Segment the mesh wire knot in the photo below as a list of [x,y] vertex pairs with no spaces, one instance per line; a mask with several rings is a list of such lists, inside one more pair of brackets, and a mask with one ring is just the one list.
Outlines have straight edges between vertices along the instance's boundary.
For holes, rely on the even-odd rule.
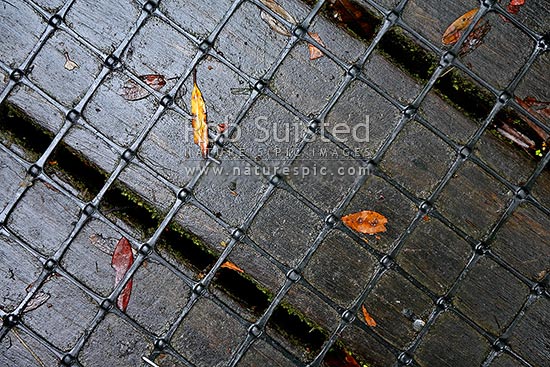
[[295,282],[299,281],[301,277],[300,273],[296,270],[295,269],[291,269],[286,275],[289,280],[293,282]]
[[155,348],[160,351],[164,350],[167,346],[168,344],[166,340],[162,338],[158,338],[160,339],[156,339],[154,343]]
[[25,74],[22,70],[18,69],[14,69],[11,73],[10,75],[10,79],[16,82],[18,82],[22,80],[25,75]]
[[66,354],[62,357],[61,362],[62,366],[71,366],[74,364],[75,360],[74,356],[73,356],[70,354]]
[[355,314],[350,310],[346,310],[342,313],[341,317],[344,322],[349,324],[349,323],[353,322],[355,318]]
[[527,189],[523,187],[519,187],[515,192],[515,197],[519,200],[525,200],[529,195],[529,193]]
[[55,14],[49,19],[48,24],[51,26],[55,28],[58,28],[61,23],[63,22],[63,18],[58,14]]
[[111,70],[117,70],[122,68],[122,64],[120,60],[117,56],[110,54],[112,55],[107,56],[107,57],[104,61],[104,65]]
[[20,321],[20,319],[18,315],[14,314],[8,314],[10,315],[6,315],[3,320],[3,325],[6,327],[11,328],[16,326]]
[[307,33],[307,29],[302,26],[298,25],[293,30],[293,35],[300,39],[304,37]]
[[102,310],[107,311],[111,310],[111,309],[113,306],[113,304],[110,299],[106,298],[101,302],[100,306]]
[[250,335],[255,338],[258,338],[263,333],[263,329],[258,325],[256,324],[252,324],[248,330],[249,335]]
[[72,123],[76,123],[80,117],[81,116],[80,112],[74,109],[69,110],[66,115],[66,120]]
[[128,148],[128,149],[125,150],[122,155],[122,159],[127,162],[129,162],[135,157],[135,153],[133,150]]
[[156,1],[150,0],[144,4],[142,8],[146,13],[151,14],[157,9],[158,5],[158,4]]
[[29,167],[28,172],[29,175],[34,178],[38,177],[42,172],[42,168],[36,164],[34,164]]
[[53,259],[49,259],[44,263],[43,267],[46,271],[50,272],[54,270],[57,265],[57,261],[56,261]]
[[398,361],[401,366],[406,366],[411,365],[411,364],[413,360],[411,356],[406,352],[402,352],[398,357]]

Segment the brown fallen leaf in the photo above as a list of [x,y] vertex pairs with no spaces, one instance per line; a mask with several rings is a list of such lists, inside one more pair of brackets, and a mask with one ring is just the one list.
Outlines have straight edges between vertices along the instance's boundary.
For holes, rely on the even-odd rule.
[[[271,29],[280,34],[287,37],[291,35],[289,30],[280,22],[268,13],[262,10],[260,13],[260,16],[263,21],[268,24]],[[284,19],[291,23],[296,24],[297,22],[295,18],[291,15],[281,6],[273,0],[259,0],[271,10],[276,13]]]
[[50,298],[50,294],[43,292],[38,292],[27,304],[22,311],[22,313],[30,312],[31,311],[36,309],[42,305]]
[[491,24],[487,21],[477,24],[461,46],[459,52],[459,56],[463,57],[478,48],[483,42],[484,37],[486,36],[491,29]]
[[[446,29],[442,37],[442,43],[445,45],[454,45],[460,38],[462,34],[471,23],[479,9],[476,8],[469,11],[458,18]],[[488,21],[483,22],[479,21],[461,46],[459,52],[459,56],[464,56],[473,51],[483,43],[483,39],[492,27]]]
[[522,148],[527,149],[531,149],[535,148],[535,142],[529,138],[506,123],[503,123],[502,126],[498,127],[497,130],[500,134],[509,139],[516,144]]
[[475,8],[467,12],[461,16],[451,23],[445,31],[442,37],[442,43],[445,45],[451,45],[456,43],[459,39],[465,29],[469,26],[477,12],[478,12],[479,8]]
[[[133,263],[134,259],[131,245],[125,237],[122,237],[118,242],[112,255],[111,265],[115,270],[115,286],[121,282],[126,273]],[[129,302],[132,289],[133,281],[131,278],[122,291],[117,300],[117,306],[121,311],[125,311]]]
[[386,231],[385,225],[388,222],[386,217],[376,212],[367,210],[347,215],[342,218],[343,223],[348,227],[353,230],[362,233],[370,234],[374,234]]
[[193,86],[191,98],[191,103],[192,125],[194,132],[194,143],[200,147],[201,153],[203,158],[207,158],[208,154],[208,142],[209,144],[208,132],[206,106],[200,90],[196,81],[196,69],[193,73]]
[[65,60],[64,68],[69,71],[71,71],[77,68],[79,68],[79,66],[77,63],[70,59],[70,56],[68,52],[65,52],[64,55],[66,62]]
[[[324,56],[324,53],[319,49],[312,44],[308,44],[309,52],[309,56],[310,60],[315,60]],[[326,47],[322,40],[321,39],[318,33],[312,32],[307,33],[316,41],[321,45],[324,47]]]
[[[524,99],[518,98],[520,97],[515,97],[516,102],[523,108],[546,125],[550,126],[550,102],[543,102],[539,101],[533,97],[529,96]],[[539,136],[545,143],[550,139],[550,135],[537,125],[530,120],[527,116],[521,115],[520,114],[520,118],[532,128]]]
[[225,261],[221,266],[221,268],[225,268],[236,271],[240,273],[244,273],[244,270],[239,267],[233,263],[229,261]]
[[[145,88],[132,79],[128,79],[125,83],[121,91],[120,95],[127,100],[132,101],[140,100],[149,96],[150,92]],[[154,90],[158,91],[166,85],[166,80],[164,76],[160,74],[146,74],[138,76],[139,79],[148,85]]]
[[364,305],[362,305],[362,313],[366,323],[367,323],[368,326],[372,327],[376,327],[377,325],[376,321],[372,317],[368,312]]

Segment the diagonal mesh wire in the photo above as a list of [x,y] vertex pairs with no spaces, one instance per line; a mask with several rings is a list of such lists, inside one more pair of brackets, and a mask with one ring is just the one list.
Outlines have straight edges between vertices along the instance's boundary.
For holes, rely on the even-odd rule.
[[[534,62],[548,49],[547,39],[508,15],[501,5],[493,1],[482,1],[479,10],[471,24],[452,48],[446,51],[433,44],[405,23],[402,17],[408,1],[402,1],[393,9],[386,9],[375,1],[363,1],[384,16],[384,23],[364,53],[355,64],[350,64],[311,37],[307,31],[327,1],[318,1],[296,27],[260,1],[249,1],[275,18],[289,30],[290,36],[273,63],[260,78],[248,75],[212,46],[244,1],[234,1],[206,38],[201,39],[183,29],[153,2],[138,3],[142,8],[138,18],[112,53],[106,54],[62,21],[76,1],[68,1],[54,15],[32,1],[24,0],[49,23],[26,59],[14,69],[1,61],[0,68],[11,77],[0,96],[0,101],[6,100],[17,86],[23,85],[35,91],[64,114],[65,120],[46,149],[36,161],[28,162],[3,144],[1,150],[28,171],[27,184],[20,186],[0,214],[1,231],[42,262],[43,269],[21,302],[8,314],[0,311],[4,319],[0,339],[6,338],[15,327],[37,340],[65,365],[79,365],[79,353],[109,313],[113,313],[149,337],[154,346],[147,357],[153,361],[165,352],[186,367],[202,364],[185,356],[172,345],[174,335],[201,299],[208,298],[245,329],[225,365],[236,366],[251,347],[261,339],[286,356],[292,365],[303,365],[301,359],[265,331],[269,320],[291,290],[299,284],[316,293],[341,316],[317,355],[306,364],[318,367],[345,330],[352,324],[372,336],[394,356],[394,366],[419,365],[415,353],[441,315],[450,312],[485,338],[493,347],[484,357],[482,364],[488,366],[503,353],[512,357],[519,365],[533,366],[528,357],[513,349],[506,341],[522,318],[536,303],[547,302],[549,294],[543,285],[526,277],[491,249],[490,244],[521,203],[528,202],[537,208],[542,216],[550,216],[550,209],[529,193],[550,159],[547,153],[522,186],[511,182],[474,155],[471,150],[480,140],[497,114],[506,106],[512,106],[521,113],[528,114],[511,96]],[[354,81],[364,83],[401,112],[401,117],[391,133],[372,157],[350,154],[368,173],[357,178],[345,195],[331,210],[321,208],[296,190],[277,174],[261,178],[267,187],[237,227],[225,221],[193,194],[198,184],[211,166],[219,164],[218,158],[224,151],[235,152],[251,166],[266,168],[232,142],[226,142],[210,130],[210,138],[216,142],[209,158],[200,171],[183,187],[178,186],[136,155],[148,135],[169,110],[189,121],[190,113],[174,102],[192,72],[206,56],[213,57],[237,74],[250,85],[251,92],[227,134],[231,136],[260,97],[268,96],[304,125],[301,141],[285,165],[290,166],[301,157],[314,136],[321,134],[344,151],[354,152],[330,133],[318,128]],[[474,73],[455,56],[477,22],[491,10],[504,16],[537,43],[522,67],[504,89],[496,88]],[[107,297],[98,294],[62,268],[59,264],[82,229],[92,219],[98,220],[130,239],[137,251],[135,262],[122,280]],[[453,65],[494,94],[495,103],[481,125],[465,144],[456,144],[417,112],[439,78]],[[445,294],[437,294],[423,285],[395,261],[409,238],[427,214],[437,219],[471,246],[469,260]],[[428,81],[410,104],[405,105],[361,72],[385,34],[394,26],[399,26],[439,56],[440,62]],[[422,329],[404,349],[398,348],[357,319],[356,315],[384,275],[390,272],[397,272],[433,301],[433,307]],[[428,197],[420,198],[377,168],[401,131],[414,119],[433,133],[457,153],[456,159]],[[245,243],[286,273],[286,277],[262,315],[252,323],[209,289],[214,277],[239,243]],[[327,298],[302,276],[306,268],[324,240],[336,229],[347,234],[379,261],[373,274],[349,307],[344,308]],[[507,203],[506,208],[481,241],[472,238],[437,209],[438,199],[455,174],[469,161],[514,193]],[[99,305],[97,312],[75,344],[68,351],[60,349],[26,324],[21,316],[29,303],[40,291],[52,274],[57,274],[84,292]],[[174,322],[159,336],[113,306],[123,288],[149,258],[170,269],[193,291]],[[501,334],[496,335],[454,306],[452,301],[467,275],[484,258],[489,258],[532,291],[524,297],[522,306]],[[387,252],[381,252],[345,227],[339,220],[346,208],[371,176],[378,177],[417,205],[417,213]],[[155,252],[159,238],[184,205],[190,205],[203,212],[227,231],[231,237],[213,267],[198,281],[173,266]],[[175,199],[152,236],[143,242],[105,216],[99,209],[102,200],[129,166],[138,166],[171,190]],[[53,98],[25,75],[47,42],[59,30],[87,47],[93,55],[103,61],[103,66],[83,96],[71,107]],[[82,115],[90,101],[109,75],[119,71],[149,91],[158,102],[158,107],[133,141],[126,147],[117,143],[88,123]],[[88,202],[82,200],[44,172],[44,167],[57,147],[76,125],[87,129],[118,153],[120,158],[97,194]],[[303,39],[322,50],[325,55],[347,73],[318,114],[311,116],[302,112],[268,86],[292,50]],[[140,80],[138,73],[123,65],[121,61],[131,42],[151,17],[158,17],[195,46],[195,53],[168,93],[162,94]],[[289,266],[268,253],[247,234],[251,225],[273,196],[282,190],[313,211],[324,224],[295,266]],[[8,219],[34,182],[49,184],[72,201],[81,210],[69,234],[52,256],[46,257],[9,228]],[[531,121],[549,134],[550,129],[530,114]]]

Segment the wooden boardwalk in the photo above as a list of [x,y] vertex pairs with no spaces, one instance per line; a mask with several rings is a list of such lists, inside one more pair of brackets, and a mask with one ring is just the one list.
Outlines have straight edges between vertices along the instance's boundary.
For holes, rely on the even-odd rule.
[[[97,4],[91,1],[8,0],[0,2],[0,139],[0,315],[5,320],[0,332],[0,364],[10,366],[100,365],[127,366],[148,365],[144,358],[159,366],[354,366],[351,359],[368,366],[545,366],[549,358],[550,178],[547,166],[550,156],[545,150],[536,159],[494,132],[492,119],[499,111],[518,120],[522,112],[513,96],[549,101],[547,41],[536,38],[548,31],[548,2],[529,1],[514,18],[519,22],[506,22],[492,11],[483,17],[492,27],[477,50],[453,64],[457,76],[491,96],[492,114],[479,119],[435,90],[435,79],[426,83],[402,70],[384,50],[357,39],[325,17],[321,3],[311,6],[297,0],[271,1],[114,1]],[[471,1],[410,1],[389,22],[401,22],[407,37],[431,43],[433,57],[442,57],[441,35],[452,21],[479,3]],[[135,260],[124,281],[133,280],[132,295],[125,313],[113,306],[123,285],[116,286],[111,261],[116,242],[124,236],[133,244]],[[194,69],[209,114],[210,158],[204,161],[193,139],[190,103]],[[375,211],[387,217],[387,232],[364,236],[343,225],[341,217],[364,210]],[[371,12],[398,5],[394,0],[359,2]],[[143,82],[146,74],[163,75],[166,84],[158,87]],[[312,42],[324,53],[321,58],[310,58]],[[144,97],[132,101],[128,89]]]

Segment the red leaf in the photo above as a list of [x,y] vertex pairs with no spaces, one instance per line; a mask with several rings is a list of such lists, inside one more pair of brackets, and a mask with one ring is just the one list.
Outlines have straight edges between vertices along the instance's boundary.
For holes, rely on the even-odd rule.
[[[126,273],[133,263],[134,259],[131,245],[125,237],[122,237],[118,242],[115,248],[112,258],[111,265],[115,270],[115,288],[122,280]],[[130,279],[122,291],[117,300],[117,306],[121,311],[125,311],[129,302],[132,288],[132,279]]]
[[526,0],[511,0],[508,5],[507,7],[507,11],[511,14],[517,14],[522,6],[524,5],[525,1]]
[[[124,98],[127,100],[132,101],[140,100],[149,96],[150,92],[132,79],[128,79],[125,83],[120,94]],[[159,74],[147,74],[141,75],[138,78],[149,86],[154,90],[158,91],[166,85],[166,80],[164,76]]]

